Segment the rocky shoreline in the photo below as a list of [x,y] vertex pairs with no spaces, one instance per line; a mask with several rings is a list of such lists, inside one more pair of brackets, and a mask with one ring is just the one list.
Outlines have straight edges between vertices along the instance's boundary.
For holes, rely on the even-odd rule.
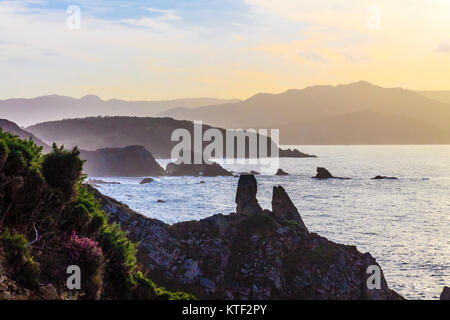
[[228,215],[218,214],[202,220],[185,222],[169,225],[158,220],[145,217],[133,211],[128,207],[90,187],[111,221],[119,223],[123,229],[127,230],[130,239],[139,243],[138,256],[143,268],[153,280],[168,289],[184,290],[202,299],[388,299],[404,299],[399,294],[390,289],[381,271],[381,289],[367,289],[368,266],[379,266],[374,258],[368,253],[361,253],[353,246],[337,244],[309,231],[283,187],[278,186],[273,189],[272,210],[262,209],[256,200],[257,184],[255,176],[240,176],[236,199],[237,211]]

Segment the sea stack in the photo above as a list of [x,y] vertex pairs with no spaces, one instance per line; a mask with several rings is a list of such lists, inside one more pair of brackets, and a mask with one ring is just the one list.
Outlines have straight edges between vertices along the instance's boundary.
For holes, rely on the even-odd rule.
[[290,175],[281,169],[278,169],[278,170],[275,175],[280,176],[287,176]]
[[321,167],[317,167],[317,173],[315,177],[317,179],[327,179],[334,178],[334,176],[325,168]]
[[272,207],[272,213],[274,217],[285,218],[283,219],[294,221],[298,223],[305,231],[308,231],[297,209],[294,205],[289,196],[285,190],[282,186],[278,186],[273,188]]
[[263,210],[259,204],[256,197],[257,191],[257,182],[254,175],[241,175],[239,179],[235,201],[237,205],[236,210],[236,214],[250,215],[263,213]]
[[445,286],[443,290],[443,291],[440,296],[440,300],[450,300],[450,287]]

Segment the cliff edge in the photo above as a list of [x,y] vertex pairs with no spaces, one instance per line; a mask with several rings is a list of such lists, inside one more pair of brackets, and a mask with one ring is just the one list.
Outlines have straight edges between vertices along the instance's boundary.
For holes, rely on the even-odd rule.
[[[236,196],[237,212],[229,215],[218,214],[199,221],[191,221],[168,225],[158,220],[147,218],[130,210],[127,206],[101,194],[93,188],[93,192],[112,221],[117,222],[127,231],[130,239],[139,243],[138,251],[139,259],[154,280],[169,289],[184,290],[202,299],[367,299],[371,300],[388,299],[403,299],[399,294],[389,288],[381,269],[374,258],[368,253],[360,253],[355,246],[337,244],[309,231],[283,187],[279,186],[274,188],[272,203],[272,210],[263,210],[256,199],[257,183],[255,177],[246,175],[240,177]],[[367,285],[370,266],[380,269],[380,289],[369,289]]]

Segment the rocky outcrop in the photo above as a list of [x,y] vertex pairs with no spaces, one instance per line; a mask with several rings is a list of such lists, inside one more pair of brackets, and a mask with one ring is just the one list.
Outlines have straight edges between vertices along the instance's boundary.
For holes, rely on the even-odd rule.
[[443,291],[440,296],[440,300],[450,300],[450,287],[445,286],[443,290]]
[[139,184],[148,184],[154,181],[152,178],[145,178],[139,182],[141,183]]
[[86,161],[84,165],[84,171],[87,175],[97,177],[129,177],[152,176],[161,176],[165,175],[165,171],[158,163],[150,152],[141,146],[128,146],[130,147],[118,148],[109,148],[99,149],[95,151],[81,151],[81,158]]
[[257,189],[255,176],[241,176],[236,196],[237,214],[224,215],[220,214],[198,221],[185,222],[169,225],[155,219],[147,218],[134,212],[124,205],[93,190],[105,211],[109,213],[111,220],[119,223],[133,241],[139,242],[139,260],[153,280],[169,289],[174,288],[195,294],[198,298],[209,299],[403,299],[400,295],[389,289],[382,271],[380,275],[380,289],[369,289],[367,285],[369,266],[380,267],[369,253],[362,254],[354,247],[334,243],[314,233],[308,232],[302,221],[300,216],[283,188],[278,187],[274,188],[273,212],[261,208],[256,199]]
[[317,172],[315,178],[318,179],[327,179],[334,178],[332,174],[325,168],[321,167],[317,167]]
[[279,157],[282,158],[314,158],[318,157],[314,155],[310,155],[299,151],[300,150],[294,149],[284,149],[286,150],[280,149],[279,152]]
[[257,191],[257,183],[254,175],[241,175],[238,184],[237,191],[235,199],[236,205],[236,213],[246,215],[260,214],[264,211],[259,204],[256,197]]
[[280,170],[279,168],[275,175],[280,176],[288,176],[289,174],[284,171],[280,168]]
[[372,180],[396,180],[399,178],[394,177],[390,177],[377,175],[376,177],[372,178]]
[[223,168],[217,163],[214,162],[210,164],[202,163],[204,164],[191,164],[179,163],[181,164],[173,163],[169,163],[166,168],[167,175],[172,176],[205,176],[209,177],[224,176],[231,176],[233,174]]
[[278,186],[273,188],[272,207],[272,215],[275,217],[288,220],[297,222],[304,231],[309,232],[305,225],[297,209],[292,202],[285,190],[282,186]]
[[343,179],[345,180],[350,178],[335,177],[325,168],[321,167],[317,167],[317,172],[315,177],[313,178],[322,180],[329,179]]

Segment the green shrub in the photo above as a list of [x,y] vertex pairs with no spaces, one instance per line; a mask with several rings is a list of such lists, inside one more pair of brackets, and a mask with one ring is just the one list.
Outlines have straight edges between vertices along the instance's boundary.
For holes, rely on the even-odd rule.
[[193,295],[182,292],[172,292],[168,291],[164,288],[158,287],[149,279],[143,276],[142,272],[136,272],[133,276],[135,287],[133,291],[133,299],[138,300],[193,300],[197,300]]
[[0,132],[0,141],[2,141],[4,151],[0,151],[3,156],[7,155],[3,168],[4,173],[8,176],[13,175],[17,176],[25,174],[26,170],[29,169],[37,170],[39,166],[40,162],[42,148],[38,146],[31,140],[23,140],[7,132]]
[[3,249],[6,263],[13,270],[15,278],[19,283],[29,287],[33,287],[38,285],[40,273],[38,264],[32,260],[34,259],[30,256],[28,248],[26,246],[28,242],[24,236],[14,231],[12,232],[7,230],[2,234],[0,236],[0,244]]
[[107,260],[105,276],[106,292],[107,295],[112,297],[126,299],[130,297],[130,290],[134,287],[132,275],[137,266],[136,253],[136,245],[126,237],[126,232],[122,231],[118,224],[113,224],[111,225],[107,225],[101,232],[99,240],[105,256]]
[[69,231],[75,231],[82,234],[86,232],[88,226],[91,221],[90,214],[87,208],[82,204],[71,204],[64,209],[62,215],[63,220],[62,225],[63,230]]
[[8,156],[9,150],[5,142],[6,141],[0,140],[0,170],[1,170],[6,162],[6,160]]
[[69,151],[65,150],[63,146],[59,148],[53,143],[53,151],[50,153],[44,156],[42,167],[42,173],[46,181],[49,186],[60,191],[64,200],[67,201],[71,201],[75,194],[76,185],[80,178],[82,173],[83,163],[79,156],[80,152],[76,147]]

